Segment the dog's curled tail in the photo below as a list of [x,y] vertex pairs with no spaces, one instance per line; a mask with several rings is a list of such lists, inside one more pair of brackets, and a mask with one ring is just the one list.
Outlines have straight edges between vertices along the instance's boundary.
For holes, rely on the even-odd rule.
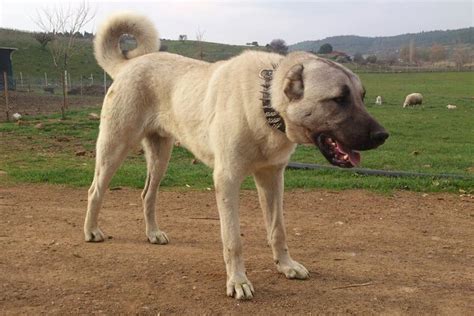
[[[119,72],[122,67],[128,60],[139,56],[158,51],[160,44],[158,33],[151,21],[143,16],[128,12],[121,12],[110,16],[99,28],[94,41],[94,51],[96,59],[100,66],[113,78]],[[122,52],[120,45],[121,36],[125,34],[131,35],[135,38],[137,45],[136,49],[126,52]]]

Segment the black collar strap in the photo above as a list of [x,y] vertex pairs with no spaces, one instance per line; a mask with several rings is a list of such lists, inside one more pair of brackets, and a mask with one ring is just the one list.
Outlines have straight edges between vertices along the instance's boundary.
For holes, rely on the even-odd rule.
[[260,72],[259,77],[265,80],[263,84],[262,83],[263,90],[261,91],[262,95],[261,99],[266,120],[271,127],[277,129],[285,134],[285,124],[283,119],[280,115],[279,112],[274,109],[271,105],[271,94],[270,92],[271,82],[273,78],[273,73],[277,66],[278,65],[272,64],[273,69],[264,69]]

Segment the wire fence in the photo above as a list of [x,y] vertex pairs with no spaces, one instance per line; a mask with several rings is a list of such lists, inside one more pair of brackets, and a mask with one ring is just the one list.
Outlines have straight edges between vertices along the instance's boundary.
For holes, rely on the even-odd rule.
[[0,72],[0,121],[15,119],[14,113],[43,114],[60,111],[63,117],[70,104],[75,107],[80,107],[92,104],[96,104],[96,100],[101,100],[106,93],[112,82],[112,80],[105,73],[102,75],[92,74],[75,76],[67,72],[63,75],[56,72],[52,73],[43,73],[42,77],[28,75],[18,71],[15,75],[10,75],[5,71]]
[[[18,72],[13,76],[8,76],[9,89],[24,92],[42,92],[54,95],[61,95],[63,87],[62,83],[63,77],[53,73],[44,72],[42,77],[28,75],[22,72]],[[64,77],[68,95],[95,95],[93,96],[105,95],[112,82],[112,80],[104,73],[103,75],[89,74],[71,74],[71,72],[67,72]]]

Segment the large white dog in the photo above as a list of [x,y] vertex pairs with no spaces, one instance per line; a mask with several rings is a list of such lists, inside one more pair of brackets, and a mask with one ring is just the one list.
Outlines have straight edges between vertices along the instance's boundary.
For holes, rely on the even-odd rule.
[[[95,52],[98,62],[114,80],[104,100],[101,116],[94,179],[89,191],[87,212],[84,229],[86,241],[100,242],[105,238],[98,225],[98,216],[105,192],[113,175],[126,156],[129,149],[142,142],[146,155],[148,172],[144,190],[142,195],[147,237],[151,243],[166,244],[169,240],[165,233],[159,229],[155,217],[156,194],[161,180],[166,171],[174,140],[178,140],[200,160],[212,168],[217,202],[220,218],[224,257],[227,273],[227,295],[240,299],[252,298],[254,289],[246,275],[242,253],[239,222],[239,188],[246,174],[254,176],[265,219],[268,239],[277,269],[289,279],[306,279],[310,275],[305,267],[291,258],[286,241],[282,207],[284,169],[297,144],[314,144],[331,163],[343,167],[352,167],[360,162],[360,154],[356,151],[374,148],[384,143],[389,134],[366,111],[363,101],[365,91],[358,77],[340,65],[304,52],[292,53],[286,56],[263,52],[246,52],[232,59],[211,64],[177,55],[158,51],[159,45],[158,35],[152,24],[145,17],[122,12],[111,17],[100,27],[95,40]],[[119,41],[123,34],[132,34],[138,42],[136,49],[125,53],[120,50]]]

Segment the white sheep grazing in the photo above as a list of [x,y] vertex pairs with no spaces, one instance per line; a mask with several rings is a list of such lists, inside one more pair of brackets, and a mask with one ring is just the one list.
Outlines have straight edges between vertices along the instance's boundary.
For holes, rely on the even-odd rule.
[[447,107],[447,109],[453,110],[451,109],[457,109],[457,106],[455,105],[448,104]]
[[412,106],[420,104],[421,105],[423,101],[423,97],[422,94],[418,93],[413,93],[408,95],[407,95],[404,102],[403,107],[404,108],[408,106]]
[[381,96],[377,96],[375,102],[376,105],[382,105],[382,97]]
[[14,113],[12,116],[14,120],[19,121],[22,117],[22,115],[18,113]]

